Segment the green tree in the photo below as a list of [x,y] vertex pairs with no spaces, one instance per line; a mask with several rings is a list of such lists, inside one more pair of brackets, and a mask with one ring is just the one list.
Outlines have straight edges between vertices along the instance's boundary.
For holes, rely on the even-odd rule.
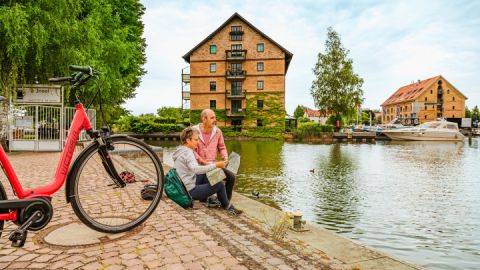
[[301,105],[298,105],[295,110],[294,113],[294,117],[298,119],[299,117],[303,117],[304,113],[304,111],[305,107]]
[[468,107],[465,107],[465,117],[467,118],[471,118],[472,116],[472,111],[470,111]]
[[472,119],[480,120],[480,111],[477,105],[473,108],[472,113]]
[[162,107],[157,110],[157,113],[160,117],[165,118],[171,118],[175,119],[180,120],[182,115],[181,108],[171,107]]
[[[68,64],[91,65],[104,74],[101,78],[103,107],[107,122],[127,113],[121,106],[125,100],[135,96],[135,89],[139,86],[141,77],[145,72],[143,68],[145,61],[145,41],[142,37],[143,27],[141,20],[145,7],[137,0],[58,0],[54,1],[46,0],[5,0],[0,2],[0,90],[1,94],[8,97],[12,95],[18,84],[26,84],[35,82],[46,83],[48,77],[69,75]],[[87,105],[93,99],[93,107],[98,109],[100,98],[95,96],[97,89],[94,83],[83,89],[80,99]],[[66,101],[71,105],[71,99]]]
[[347,57],[349,51],[342,46],[339,34],[331,28],[328,28],[327,39],[325,43],[325,53],[319,53],[317,62],[313,70],[315,77],[311,87],[311,94],[314,100],[316,107],[322,112],[335,115],[336,119],[340,120],[342,116],[350,116],[354,114],[356,105],[361,104],[363,100],[363,92],[362,87],[363,83],[363,79],[353,72],[353,60]]

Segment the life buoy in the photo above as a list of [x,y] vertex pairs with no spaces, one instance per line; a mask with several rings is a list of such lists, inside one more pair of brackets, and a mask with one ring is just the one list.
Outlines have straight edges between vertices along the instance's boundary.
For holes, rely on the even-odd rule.
[[418,125],[419,123],[419,119],[417,118],[416,117],[413,121],[415,125]]

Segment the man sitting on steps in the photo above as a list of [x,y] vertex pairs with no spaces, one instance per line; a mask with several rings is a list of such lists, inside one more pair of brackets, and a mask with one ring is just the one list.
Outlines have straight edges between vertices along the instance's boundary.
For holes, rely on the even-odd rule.
[[[216,161],[217,153],[218,152],[223,160],[228,160],[228,155],[222,132],[216,125],[216,117],[215,112],[210,109],[206,109],[201,112],[201,123],[192,127],[194,129],[198,131],[200,135],[199,138],[200,138],[197,149],[195,151],[196,157],[199,164],[206,165],[214,163]],[[223,169],[226,176],[226,184],[225,184],[228,200],[231,200],[233,189],[235,182],[235,174],[224,168]],[[214,202],[219,204],[218,199]]]

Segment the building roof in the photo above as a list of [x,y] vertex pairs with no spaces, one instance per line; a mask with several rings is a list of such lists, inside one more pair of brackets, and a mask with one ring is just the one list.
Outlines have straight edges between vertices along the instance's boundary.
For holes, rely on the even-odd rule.
[[391,104],[405,102],[414,100],[419,96],[441,76],[440,75],[421,81],[415,82],[411,84],[401,87],[396,91],[384,102],[383,102],[381,106],[389,105]]
[[[380,105],[383,106],[405,102],[414,101],[425,91],[434,83],[439,79],[446,80],[440,75],[434,77],[420,81],[401,87],[396,91],[385,101]],[[456,91],[466,99],[468,98],[456,89],[453,89]]]
[[236,12],[219,27],[213,32],[198,44],[183,56],[183,58],[186,62],[190,63],[190,56],[192,53],[206,42],[208,41],[214,36],[222,29],[229,24],[232,20],[237,19],[239,19],[261,35],[261,36],[265,38],[280,48],[285,54],[285,71],[289,70],[288,69],[289,64],[293,56],[293,54],[276,42],[257,28],[252,24],[245,19]]
[[315,110],[307,108],[304,108],[304,112],[307,116],[308,117],[320,117],[320,113],[319,110]]

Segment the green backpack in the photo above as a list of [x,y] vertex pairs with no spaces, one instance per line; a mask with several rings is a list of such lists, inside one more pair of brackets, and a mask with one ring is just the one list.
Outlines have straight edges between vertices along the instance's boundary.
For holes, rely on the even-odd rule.
[[165,192],[168,198],[169,198],[184,208],[189,208],[193,207],[193,201],[190,195],[185,186],[178,176],[175,168],[170,169],[165,178]]

